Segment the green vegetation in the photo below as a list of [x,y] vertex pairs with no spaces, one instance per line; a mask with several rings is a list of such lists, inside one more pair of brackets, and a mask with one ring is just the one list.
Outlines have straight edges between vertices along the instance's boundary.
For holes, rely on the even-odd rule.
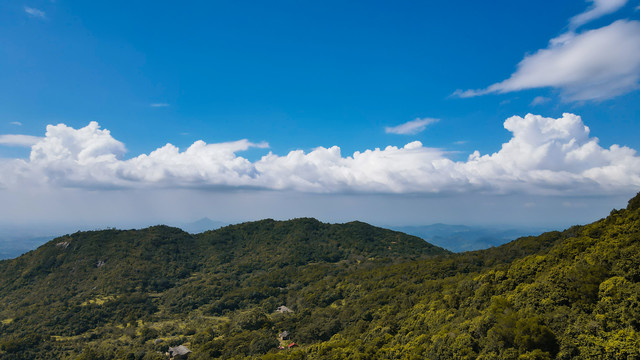
[[[519,239],[499,247],[454,255],[414,237],[358,222],[330,225],[309,218],[282,222],[270,220],[241,224],[195,235],[165,226],[130,231],[112,230],[74,233],[54,240],[14,260],[0,261],[0,359],[165,359],[168,347],[183,344],[193,351],[189,359],[397,359],[569,359],[573,358],[640,359],[640,193],[622,210],[615,210],[606,218],[589,225]],[[277,336],[285,330],[291,334],[283,340]]]

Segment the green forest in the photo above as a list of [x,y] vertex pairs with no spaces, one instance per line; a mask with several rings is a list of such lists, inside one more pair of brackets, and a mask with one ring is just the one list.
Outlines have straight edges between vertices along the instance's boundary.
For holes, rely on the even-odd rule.
[[359,222],[328,224],[307,218],[284,221],[265,220],[234,225],[194,235],[173,227],[157,226],[139,230],[108,230],[73,233],[57,238],[15,259],[0,261],[0,359],[168,359],[168,348],[183,345],[191,351],[187,359],[640,359],[640,193],[626,206],[591,224],[519,239],[501,246],[473,252],[452,253],[416,237]]

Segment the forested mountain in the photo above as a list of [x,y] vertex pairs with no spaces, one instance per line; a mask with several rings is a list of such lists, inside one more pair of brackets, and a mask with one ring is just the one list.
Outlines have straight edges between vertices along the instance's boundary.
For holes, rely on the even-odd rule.
[[0,262],[0,359],[165,359],[169,346],[185,345],[191,350],[190,359],[232,358],[297,359],[565,359],[577,358],[640,359],[640,193],[622,210],[615,210],[606,218],[589,225],[519,239],[492,249],[456,254],[431,245],[418,238],[358,222],[329,225],[310,219],[283,221],[266,220],[230,226],[194,235],[172,227],[158,226],[140,230],[109,230],[77,233],[60,237],[18,258]]

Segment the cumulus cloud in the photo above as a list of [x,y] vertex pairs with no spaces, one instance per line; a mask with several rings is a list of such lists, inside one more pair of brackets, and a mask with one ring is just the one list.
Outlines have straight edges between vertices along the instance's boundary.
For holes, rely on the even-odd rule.
[[152,103],[151,102],[150,107],[168,107],[171,106],[167,103]]
[[508,79],[479,90],[458,90],[453,94],[460,97],[470,97],[494,93],[505,93],[527,89],[550,87],[559,89],[563,98],[569,101],[602,100],[614,97],[637,89],[639,85],[640,75],[640,22],[636,21],[619,20],[607,26],[577,34],[569,32],[551,40],[548,47],[525,57],[518,65],[516,70]]
[[630,189],[638,188],[640,184],[640,171],[634,168],[640,165],[640,157],[636,156],[636,151],[627,147],[614,145],[607,149],[600,147],[597,138],[589,136],[589,128],[583,124],[581,118],[577,115],[565,113],[562,118],[555,119],[529,114],[524,117],[515,116],[507,119],[504,124],[505,128],[514,134],[512,139],[503,145],[500,151],[494,154],[481,156],[478,152],[474,152],[463,166],[468,173],[474,174],[477,179],[490,180],[492,185],[500,188],[525,190],[529,189],[561,191],[571,192],[575,190],[595,193],[625,188]]
[[34,136],[27,135],[13,134],[9,134],[5,135],[0,135],[0,145],[30,147],[34,145],[39,142],[43,138]]
[[93,122],[80,130],[61,124],[47,127],[46,136],[33,144],[29,160],[17,159],[0,163],[0,182],[7,188],[28,184],[91,188],[196,188],[201,189],[230,188],[249,188],[320,193],[469,193],[474,192],[544,194],[605,194],[635,191],[640,187],[640,158],[632,148],[614,145],[607,149],[600,146],[597,138],[591,136],[579,116],[568,113],[557,119],[528,114],[524,117],[514,116],[504,121],[504,127],[512,133],[512,138],[496,153],[484,155],[475,150],[466,161],[451,161],[444,150],[426,147],[417,140],[402,147],[391,146],[367,150],[344,157],[339,147],[320,147],[308,152],[297,150],[282,156],[270,152],[258,160],[251,161],[237,154],[250,148],[266,148],[268,144],[251,142],[247,140],[213,144],[197,141],[183,151],[169,143],[150,153],[124,160],[125,146]]
[[27,7],[25,5],[24,10],[29,16],[33,17],[40,18],[44,19],[46,16],[45,12],[41,10],[35,8]]
[[628,0],[588,0],[594,4],[584,12],[575,16],[570,19],[570,25],[573,30],[589,22],[605,15],[613,13],[621,8],[626,4]]
[[386,133],[407,135],[420,133],[425,130],[428,125],[438,121],[438,119],[428,118],[417,118],[417,119],[392,127],[385,127],[385,131]]
[[102,163],[113,162],[121,158],[126,151],[124,144],[114,139],[108,130],[101,130],[97,122],[93,121],[85,127],[77,130],[63,124],[54,125],[48,125],[46,129],[45,137],[40,141],[32,146],[30,157],[31,163],[52,164],[60,162],[69,162],[80,166],[95,163]]

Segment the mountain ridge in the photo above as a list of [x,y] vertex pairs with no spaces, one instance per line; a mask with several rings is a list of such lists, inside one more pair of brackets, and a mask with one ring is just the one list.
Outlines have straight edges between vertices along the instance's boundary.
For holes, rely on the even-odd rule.
[[[378,358],[441,359],[503,359],[640,358],[640,298],[640,192],[626,206],[593,223],[518,239],[495,248],[455,254],[425,243],[422,239],[362,223],[326,224],[307,217],[284,222],[270,219],[229,226],[195,235],[165,225],[139,230],[108,230],[68,234],[16,259],[0,262],[0,359],[109,359],[113,358],[162,359],[168,346],[186,345],[192,350],[191,359],[326,359]],[[277,350],[293,341],[301,346],[288,350]],[[290,339],[276,338],[286,329]]]

